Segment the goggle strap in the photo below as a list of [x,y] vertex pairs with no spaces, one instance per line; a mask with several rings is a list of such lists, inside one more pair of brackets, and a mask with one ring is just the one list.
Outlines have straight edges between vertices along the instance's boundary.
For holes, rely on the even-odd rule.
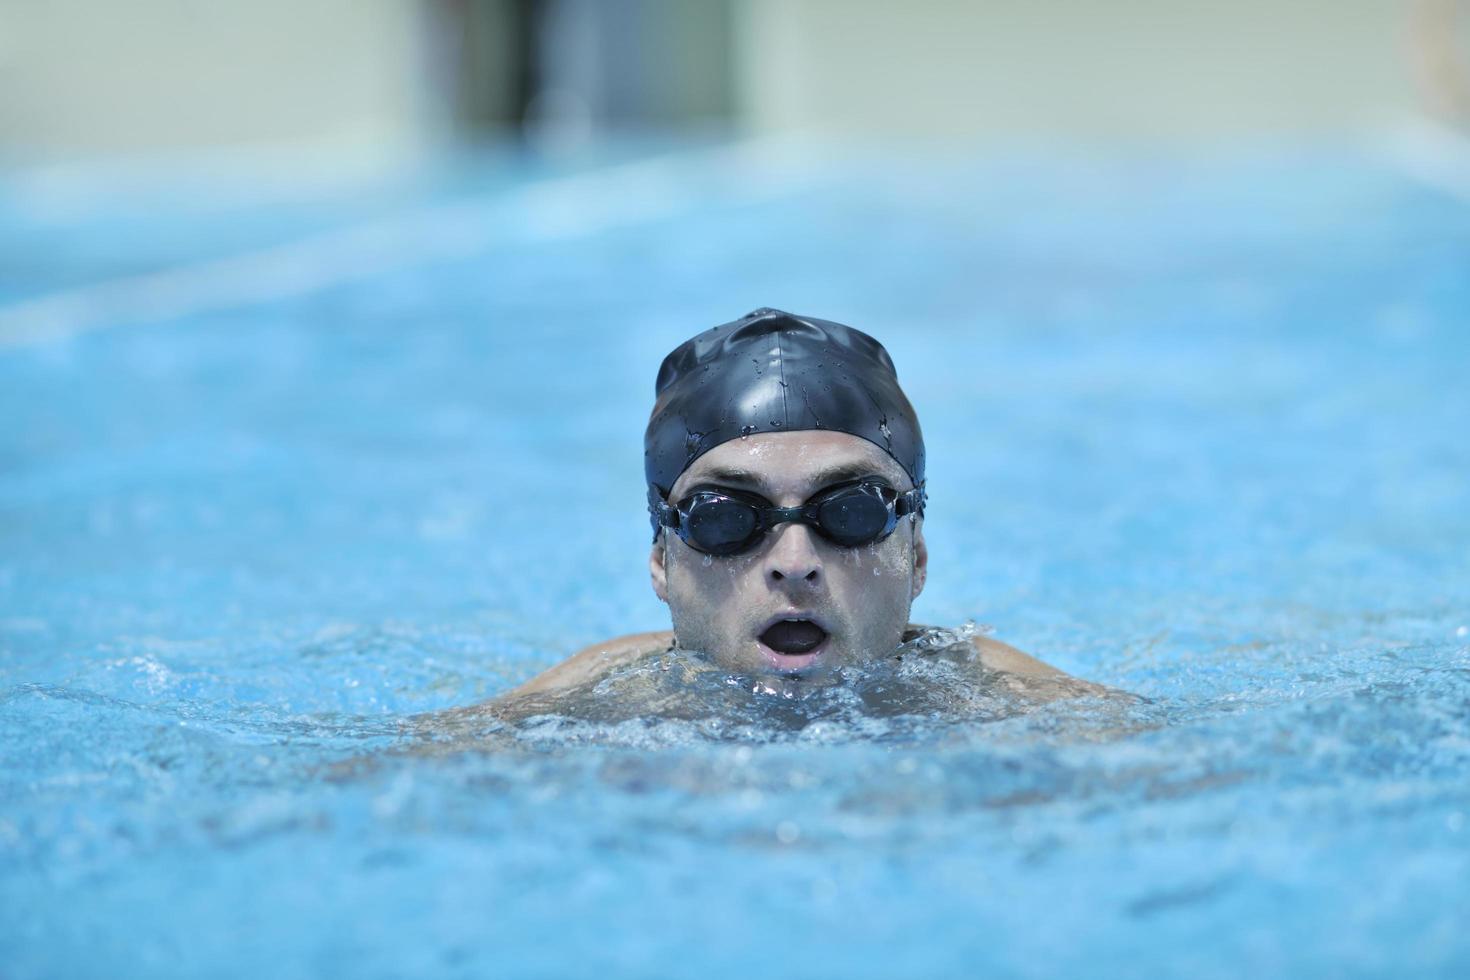
[[664,495],[656,485],[650,484],[647,497],[648,505],[654,540],[656,543],[661,527],[678,528],[680,521],[678,511],[666,502]]
[[895,501],[895,515],[900,516],[906,516],[911,513],[922,516],[927,498],[927,493],[922,482],[912,490],[898,495]]

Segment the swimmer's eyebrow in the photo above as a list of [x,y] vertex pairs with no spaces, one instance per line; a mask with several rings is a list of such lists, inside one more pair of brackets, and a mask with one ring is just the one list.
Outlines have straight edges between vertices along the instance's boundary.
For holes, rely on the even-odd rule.
[[719,483],[764,488],[765,484],[763,480],[749,471],[731,468],[715,468],[704,472],[698,482],[705,483]]
[[[809,486],[814,489],[820,489],[834,484],[867,478],[876,478],[886,484],[890,481],[870,465],[863,463],[846,463],[818,472],[812,476]],[[716,467],[704,473],[699,480],[700,484],[712,483],[763,490],[769,490],[769,484],[760,476],[747,470]]]

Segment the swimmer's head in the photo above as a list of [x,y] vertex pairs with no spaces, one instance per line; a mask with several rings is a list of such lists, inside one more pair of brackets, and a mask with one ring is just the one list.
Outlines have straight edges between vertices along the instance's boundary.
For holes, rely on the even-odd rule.
[[677,478],[703,454],[732,439],[766,432],[823,431],[845,432],[871,442],[890,456],[917,485],[924,481],[925,450],[915,411],[899,386],[893,362],[877,339],[839,323],[762,308],[732,322],[710,328],[680,345],[663,360],[656,381],[656,402],[645,435],[645,475],[650,488],[666,498]]
[[[655,592],[670,606],[676,638],[683,648],[704,652],[728,670],[812,674],[890,653],[900,642],[912,602],[926,581],[927,553],[922,532],[924,449],[916,414],[898,385],[892,361],[877,340],[840,324],[763,309],[695,336],[665,358],[656,381],[658,398],[645,437],[645,464],[655,536],[649,567]],[[715,513],[718,520],[740,525],[729,544],[715,547],[663,504],[686,507],[701,492],[724,494],[751,506]],[[841,492],[804,522],[781,519],[760,531],[761,509],[821,502],[836,488]]]

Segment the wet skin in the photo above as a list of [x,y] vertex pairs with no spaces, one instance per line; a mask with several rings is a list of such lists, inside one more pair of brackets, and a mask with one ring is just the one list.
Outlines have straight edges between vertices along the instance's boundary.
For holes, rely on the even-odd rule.
[[[853,549],[826,540],[816,529],[797,523],[779,524],[749,551],[728,557],[705,556],[666,529],[651,550],[649,566],[653,591],[670,606],[674,634],[681,648],[701,651],[720,668],[743,674],[770,672],[815,676],[892,651],[900,643],[912,601],[922,590],[927,570],[927,550],[919,520],[905,516],[888,538]],[[892,459],[870,442],[845,433],[806,431],[762,434],[727,442],[700,457],[675,483],[669,498],[677,503],[696,488],[728,489],[757,494],[778,507],[798,506],[822,490],[855,479],[871,479],[901,491],[913,488],[910,479]],[[803,619],[817,623],[828,635],[813,651],[797,656],[781,653],[761,641],[762,632],[779,619]]]
[[[849,549],[826,540],[814,529],[799,523],[779,524],[748,552],[726,557],[706,556],[666,529],[653,544],[648,564],[653,591],[670,607],[673,630],[630,635],[593,645],[499,698],[463,712],[509,713],[521,698],[588,690],[613,670],[677,648],[733,674],[822,681],[844,666],[860,666],[889,655],[919,628],[907,622],[911,604],[924,588],[929,563],[921,518],[903,517],[888,538]],[[724,443],[699,458],[677,481],[668,499],[679,503],[693,488],[712,487],[755,493],[779,507],[797,506],[827,487],[859,478],[877,480],[903,492],[913,487],[903,469],[873,443],[842,432],[802,431],[758,434]],[[1023,681],[1066,681],[1054,686],[1060,697],[1096,693],[1105,689],[1073,678],[997,640],[977,636],[975,667]],[[799,656],[781,654],[761,640],[766,628],[783,617],[815,620],[827,634],[817,647]]]

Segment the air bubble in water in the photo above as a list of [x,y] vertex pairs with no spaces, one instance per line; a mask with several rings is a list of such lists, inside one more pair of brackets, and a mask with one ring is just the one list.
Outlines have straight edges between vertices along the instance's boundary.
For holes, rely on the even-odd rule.
[[873,572],[874,576],[879,576],[881,573],[879,567],[874,567]]
[[710,567],[713,563],[713,556],[708,554],[703,557],[702,563],[704,567]]

